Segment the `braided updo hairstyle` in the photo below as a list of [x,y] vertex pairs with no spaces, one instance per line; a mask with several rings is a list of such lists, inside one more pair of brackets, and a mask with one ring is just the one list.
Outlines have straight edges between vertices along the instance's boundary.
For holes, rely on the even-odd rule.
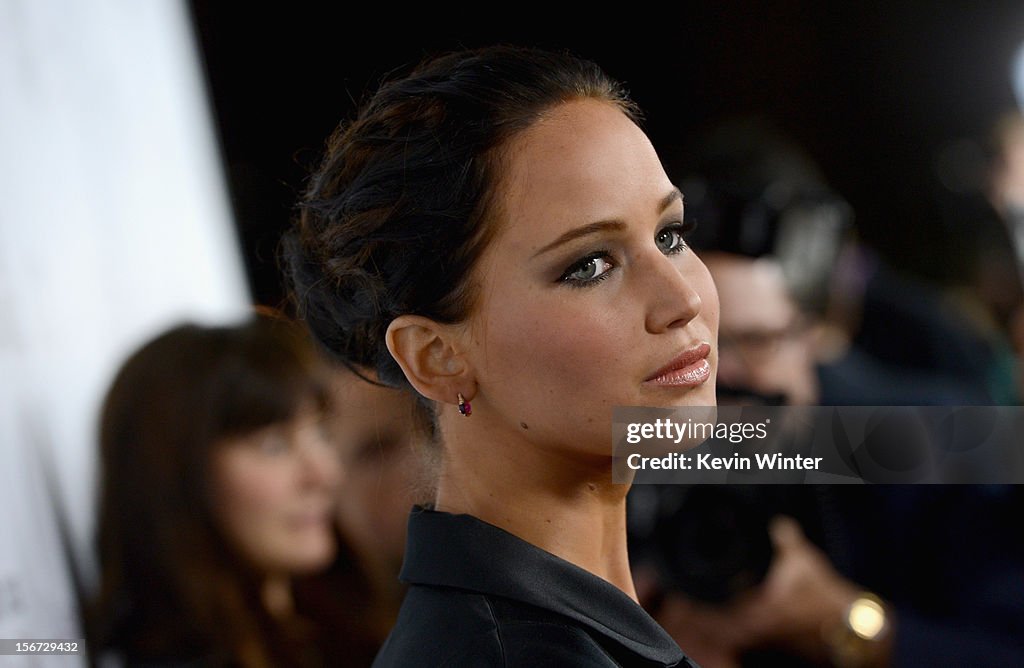
[[[381,383],[397,387],[410,386],[385,345],[385,333],[392,320],[402,314],[420,315],[442,323],[460,322],[467,316],[476,295],[470,272],[495,231],[498,215],[494,196],[500,173],[503,145],[558,104],[582,97],[612,102],[636,122],[639,115],[622,86],[608,77],[596,64],[568,54],[505,45],[453,53],[426,61],[406,77],[384,84],[349,123],[342,123],[328,141],[324,161],[310,179],[295,225],[282,242],[284,265],[298,312],[321,343],[350,368],[374,370]],[[420,401],[432,416],[430,401]]]

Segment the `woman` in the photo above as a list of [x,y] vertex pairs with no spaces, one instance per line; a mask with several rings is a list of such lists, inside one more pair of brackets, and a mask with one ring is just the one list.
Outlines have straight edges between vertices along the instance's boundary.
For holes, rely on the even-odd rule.
[[295,231],[285,246],[297,300],[309,324],[322,341],[350,365],[374,368],[382,382],[414,389],[443,451],[433,509],[413,510],[402,579],[411,586],[395,627],[375,666],[679,665],[687,661],[675,644],[637,604],[626,553],[625,486],[611,483],[611,408],[617,406],[713,405],[717,300],[708,272],[684,244],[683,197],[667,178],[652,145],[636,124],[637,112],[622,90],[593,64],[567,55],[510,47],[495,47],[438,58],[384,87],[330,140],[325,160],[312,181]]
[[94,608],[92,647],[119,653],[128,665],[231,665],[250,666],[321,665],[326,657],[317,647],[316,629],[296,612],[291,590],[293,577],[327,567],[335,553],[333,518],[335,489],[340,475],[337,454],[322,433],[322,417],[329,391],[314,349],[293,323],[262,317],[236,327],[179,326],[141,347],[121,368],[105,400],[100,421],[102,484],[98,535],[102,582]]

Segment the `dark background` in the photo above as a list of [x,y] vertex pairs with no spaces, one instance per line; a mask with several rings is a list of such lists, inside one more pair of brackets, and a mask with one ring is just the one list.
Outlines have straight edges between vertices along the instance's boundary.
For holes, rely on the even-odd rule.
[[372,6],[354,12],[349,3],[269,5],[194,0],[190,3],[204,58],[254,300],[277,306],[283,297],[275,259],[277,239],[287,225],[306,173],[314,166],[324,139],[386,75],[437,51],[503,42],[569,49],[596,62],[625,83],[647,116],[646,128],[668,168],[683,161],[690,142],[710,125],[729,116],[756,113],[772,121],[806,148],[833,187],[854,206],[861,237],[909,271],[941,261],[934,203],[929,191],[936,153],[954,137],[984,138],[994,119],[1014,106],[1010,77],[1011,58],[1024,38],[1024,2],[973,3],[895,2],[878,5],[790,0],[759,8],[737,2],[680,3],[665,11],[619,3],[604,15],[579,7],[563,21],[524,7],[488,4],[456,14]]

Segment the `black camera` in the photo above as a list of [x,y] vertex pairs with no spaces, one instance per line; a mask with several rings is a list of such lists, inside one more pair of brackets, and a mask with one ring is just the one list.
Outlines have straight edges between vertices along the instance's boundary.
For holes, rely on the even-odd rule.
[[635,562],[641,563],[657,572],[663,589],[680,590],[690,597],[712,603],[724,603],[761,582],[767,574],[774,553],[767,528],[779,505],[770,486],[743,485],[637,485],[629,492],[629,524],[630,550]]

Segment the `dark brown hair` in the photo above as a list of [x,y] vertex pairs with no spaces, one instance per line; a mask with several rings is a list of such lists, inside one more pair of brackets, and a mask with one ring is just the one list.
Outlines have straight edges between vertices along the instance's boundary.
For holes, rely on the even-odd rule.
[[465,319],[475,293],[469,274],[494,230],[494,189],[500,178],[501,149],[513,136],[527,128],[552,107],[572,99],[593,98],[616,104],[635,122],[639,116],[622,87],[591,62],[572,55],[510,46],[496,46],[478,50],[458,52],[426,61],[406,77],[386,83],[361,110],[353,122],[342,124],[330,138],[323,163],[311,179],[294,229],[283,241],[284,262],[298,311],[321,342],[352,369],[373,368],[383,384],[408,387],[405,377],[385,346],[384,335],[392,319],[403,314],[417,314],[448,324]]
[[118,650],[129,660],[172,660],[201,657],[238,665],[274,665],[274,641],[288,634],[266,614],[260,595],[260,579],[228,545],[212,518],[209,495],[208,465],[211,452],[222,439],[245,434],[274,423],[287,421],[308,401],[324,409],[328,395],[316,352],[302,330],[285,320],[262,317],[235,327],[177,326],[149,342],[125,361],[105,397],[100,420],[101,489],[98,528],[101,583],[90,618],[92,648]]

